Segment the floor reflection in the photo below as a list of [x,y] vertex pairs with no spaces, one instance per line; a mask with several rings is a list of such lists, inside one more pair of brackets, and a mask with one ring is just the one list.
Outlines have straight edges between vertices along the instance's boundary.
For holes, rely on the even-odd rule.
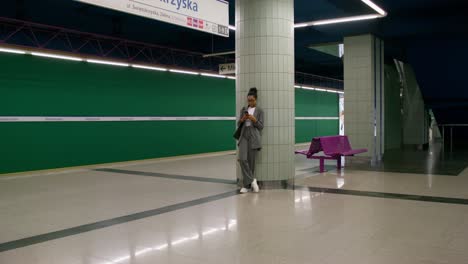
[[357,170],[392,172],[405,173],[430,174],[453,176],[458,176],[468,165],[468,151],[464,151],[460,150],[452,153],[444,151],[440,143],[435,143],[430,145],[429,150],[402,150],[398,149],[394,150],[386,150],[385,152],[383,161],[378,165],[371,167],[366,163],[357,164],[347,163],[347,168]]
[[168,250],[175,246],[193,241],[200,241],[209,237],[209,236],[222,231],[235,231],[234,227],[237,225],[237,220],[233,219],[230,219],[225,226],[213,227],[208,228],[201,232],[197,233],[190,234],[184,237],[180,237],[176,239],[166,242],[168,243],[156,245],[152,247],[146,247],[135,252],[131,255],[117,257],[114,259],[101,264],[124,263],[130,260],[134,260],[136,257],[152,253],[157,252]]

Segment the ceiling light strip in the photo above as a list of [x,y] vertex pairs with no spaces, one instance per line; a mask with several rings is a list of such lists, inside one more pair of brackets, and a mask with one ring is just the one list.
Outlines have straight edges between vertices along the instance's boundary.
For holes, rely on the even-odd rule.
[[321,20],[313,22],[308,23],[309,25],[316,26],[326,25],[333,24],[344,23],[358,21],[374,19],[382,17],[381,15],[377,14],[373,14],[369,15],[363,15],[357,16],[347,17],[332,19]]
[[192,71],[188,71],[175,69],[170,69],[158,67],[146,66],[148,65],[131,64],[104,60],[88,59],[82,58],[51,53],[37,52],[30,52],[22,50],[17,49],[3,48],[0,47],[0,52],[10,53],[17,54],[29,54],[34,56],[65,60],[76,61],[84,61],[89,63],[107,65],[125,67],[130,67],[140,69],[144,69],[158,71],[169,71],[175,73],[187,74],[192,75],[201,75],[207,77],[232,79],[236,80],[234,76],[229,76],[216,74],[206,73],[201,73]]
[[175,73],[179,73],[193,75],[198,75],[201,73],[190,71],[179,70],[173,69],[169,69],[169,71]]
[[311,26],[307,23],[298,23],[300,24],[296,24],[295,23],[294,28],[299,28]]
[[77,61],[83,61],[83,59],[82,58],[67,56],[53,54],[47,53],[35,52],[31,52],[31,55],[35,56],[51,58],[64,60]]
[[333,89],[328,89],[313,87],[305,86],[295,85],[294,87],[297,89],[311,90],[323,92],[336,93],[340,94],[344,94],[344,91]]
[[386,16],[387,14],[387,12],[377,5],[371,1],[369,0],[360,0],[363,2],[374,10],[378,13],[383,16]]
[[130,65],[126,63],[122,63],[110,61],[101,60],[87,59],[86,61],[90,63],[99,64],[108,65],[124,67],[129,67]]
[[16,49],[4,48],[0,48],[0,52],[8,53],[17,54],[26,54],[26,51]]
[[[86,59],[77,57],[67,56],[50,53],[34,52],[29,52],[21,50],[16,49],[4,48],[0,48],[0,52],[4,52],[18,54],[30,54],[34,56],[44,57],[57,59],[77,61],[85,61],[89,63],[108,65],[115,66],[126,67],[130,67],[139,69],[143,69],[159,71],[169,71],[173,73],[177,73],[193,75],[200,75],[206,77],[221,78],[233,80],[236,80],[236,76],[231,76],[215,74],[194,72],[195,71],[188,71],[173,69],[162,68],[136,64],[132,64],[122,63],[111,61],[90,59]],[[313,90],[320,90],[315,88],[311,87],[295,85],[294,87],[297,88]],[[339,91],[329,90],[331,92],[335,92],[340,93]],[[327,89],[323,91],[328,91]]]
[[139,69],[144,69],[158,71],[168,71],[168,69],[164,68],[154,67],[142,65],[132,64],[131,67]]
[[293,28],[301,28],[311,26],[317,26],[335,24],[340,23],[344,23],[358,21],[374,19],[386,17],[388,13],[370,0],[360,0],[364,3],[378,13],[379,14],[372,14],[355,16],[339,18],[321,20],[295,24]]
[[213,74],[205,73],[201,73],[202,76],[210,77],[219,78],[225,78],[228,76],[223,75]]

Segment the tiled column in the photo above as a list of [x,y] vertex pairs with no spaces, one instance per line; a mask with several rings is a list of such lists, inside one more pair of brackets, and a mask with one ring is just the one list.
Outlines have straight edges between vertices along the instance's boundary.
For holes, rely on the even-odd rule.
[[[236,0],[236,74],[237,78],[236,85],[236,103],[237,115],[242,107],[247,104],[246,99],[249,88],[254,87],[258,88],[258,106],[265,111],[265,125],[262,138],[263,148],[258,155],[255,176],[264,186],[283,186],[288,181],[292,181],[295,173],[294,160],[295,127],[294,80],[294,0]],[[238,166],[237,174],[238,178],[242,177]]]
[[344,76],[345,98],[345,134],[348,135],[353,148],[367,148],[369,152],[358,156],[367,156],[374,163],[381,160],[384,152],[384,84],[383,80],[384,74],[384,46],[383,41],[372,35],[362,35],[360,36],[346,37],[344,40]]

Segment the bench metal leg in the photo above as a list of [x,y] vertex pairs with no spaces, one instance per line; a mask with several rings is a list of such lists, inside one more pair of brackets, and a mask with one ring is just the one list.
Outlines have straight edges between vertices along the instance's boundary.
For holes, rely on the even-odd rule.
[[324,159],[320,159],[320,173],[321,173],[325,172],[324,161]]
[[340,170],[341,170],[342,167],[341,162],[341,157],[342,156],[338,157],[337,162],[337,169]]

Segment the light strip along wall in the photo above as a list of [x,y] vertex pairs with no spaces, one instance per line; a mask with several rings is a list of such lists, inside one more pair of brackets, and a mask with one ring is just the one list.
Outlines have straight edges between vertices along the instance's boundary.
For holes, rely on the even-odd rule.
[[232,120],[236,120],[236,117],[197,117],[193,116],[179,117],[92,117],[90,116],[86,117],[52,116],[14,116],[4,117],[0,116],[0,122],[118,122],[141,121],[209,121]]
[[[141,121],[209,121],[232,120],[236,120],[236,117],[195,117],[191,116],[181,117],[89,117],[74,117],[64,116],[60,117],[56,116],[5,116],[7,117],[0,116],[0,122],[118,122]],[[295,120],[338,120],[338,117],[296,117]]]
[[[174,73],[194,75],[199,75],[207,77],[219,78],[223,79],[224,78],[234,80],[237,78],[234,76],[222,75],[210,73],[199,72],[188,70],[173,69],[161,67],[157,67],[150,65],[131,64],[120,62],[104,60],[99,60],[77,57],[74,53],[73,56],[66,56],[59,54],[55,54],[52,52],[46,52],[48,53],[40,52],[28,51],[16,48],[12,48],[9,46],[4,46],[0,45],[0,53],[5,53],[25,55],[31,55],[40,57],[56,59],[73,61],[80,62],[85,62],[98,64],[102,64],[110,66],[127,67],[164,72],[167,71]],[[298,89],[303,89],[320,91],[327,92],[344,94],[343,90],[323,88],[324,87],[314,87],[302,86],[298,84],[294,87]]]
[[297,117],[294,119],[299,120],[339,120],[339,117]]

